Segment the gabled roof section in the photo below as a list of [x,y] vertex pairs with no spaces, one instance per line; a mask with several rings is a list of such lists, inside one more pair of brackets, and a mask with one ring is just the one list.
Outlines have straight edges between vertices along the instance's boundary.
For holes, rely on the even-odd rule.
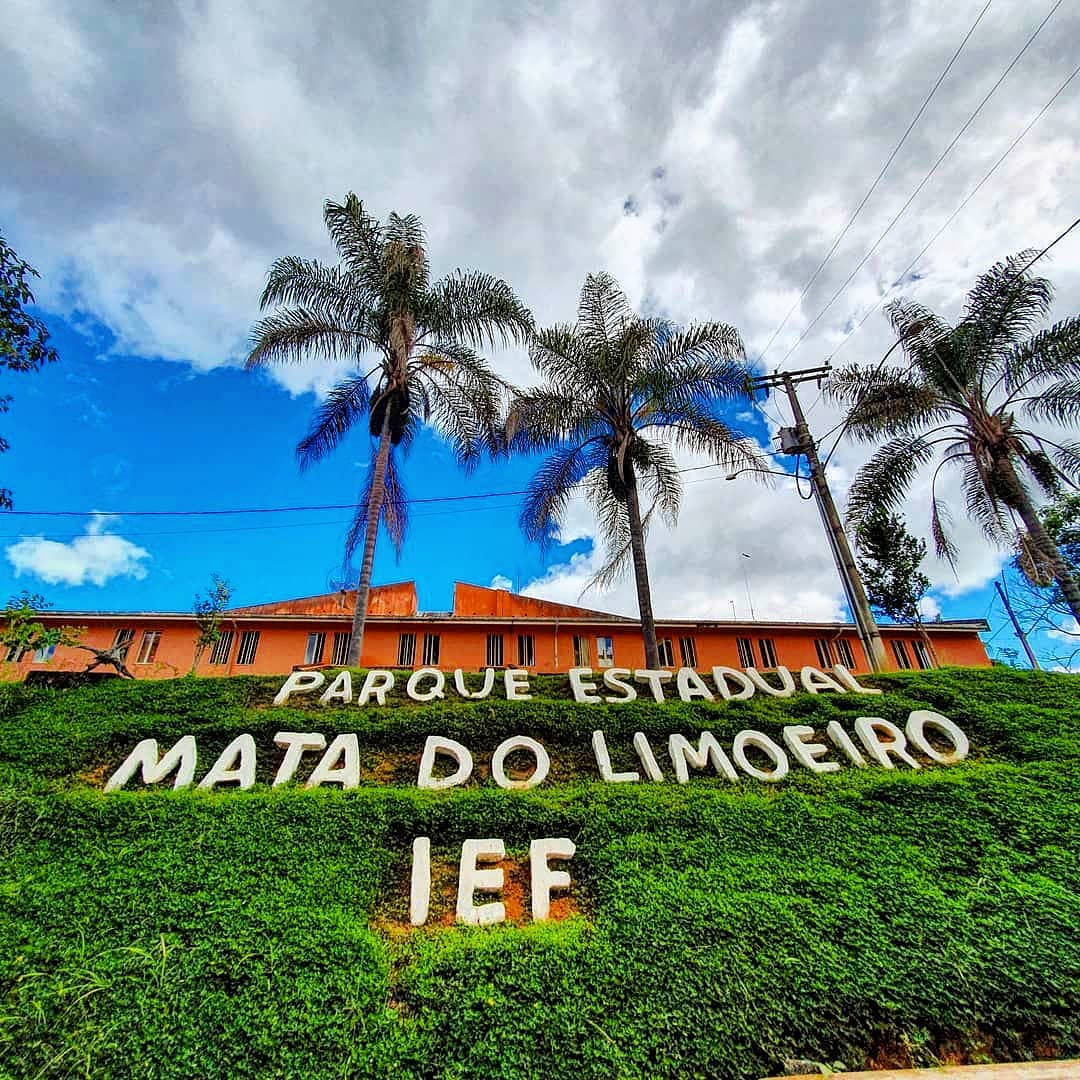
[[635,622],[628,618],[587,608],[518,595],[505,590],[478,586],[455,581],[453,615],[461,617],[540,618],[600,618],[606,621],[618,621]]
[[[352,613],[356,602],[356,589],[351,589],[312,596],[228,609],[230,615],[339,615]],[[411,616],[417,613],[418,606],[415,582],[410,581],[371,587],[368,603],[368,615]]]

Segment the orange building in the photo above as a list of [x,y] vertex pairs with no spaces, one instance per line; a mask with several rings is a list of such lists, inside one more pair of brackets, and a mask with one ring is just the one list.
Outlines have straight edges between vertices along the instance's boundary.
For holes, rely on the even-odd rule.
[[[644,668],[644,649],[639,626],[634,619],[457,582],[452,612],[419,612],[414,582],[378,586],[371,590],[361,664],[365,667],[466,669],[520,667],[535,673],[565,672],[572,667]],[[221,640],[204,655],[196,671],[202,675],[286,674],[297,668],[343,666],[348,650],[354,592],[341,592],[230,609],[223,617]],[[805,665],[826,668],[838,662],[858,673],[870,670],[853,624],[719,620],[659,620],[657,624],[662,666],[707,669],[716,666],[797,669]],[[188,673],[193,661],[196,626],[193,614],[160,612],[51,612],[41,617],[44,623],[84,627],[83,643],[97,649],[126,644],[126,664],[136,678],[166,678]],[[989,659],[978,633],[987,629],[985,620],[931,622],[924,627],[931,647],[912,626],[884,624],[881,628],[891,666],[900,669],[948,665],[989,666]],[[9,651],[2,669],[6,679],[22,678],[31,670],[82,671],[94,657],[78,647],[18,655]]]

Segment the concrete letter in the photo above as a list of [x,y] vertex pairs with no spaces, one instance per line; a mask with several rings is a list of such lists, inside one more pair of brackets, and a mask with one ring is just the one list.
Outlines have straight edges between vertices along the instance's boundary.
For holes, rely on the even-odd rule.
[[275,745],[285,749],[285,754],[271,786],[277,787],[290,781],[293,777],[305,751],[323,750],[326,745],[324,736],[318,733],[277,732],[274,737]]
[[657,782],[663,781],[664,777],[660,769],[647,738],[643,732],[636,732],[633,737],[633,744],[646,776],[651,780]]
[[[762,733],[752,730],[742,730],[734,738],[732,754],[737,764],[749,775],[766,782],[775,782],[781,780],[788,774],[789,764],[786,754],[774,741]],[[747,746],[754,746],[765,752],[773,761],[775,768],[771,771],[761,770],[750,764],[745,751]]]
[[489,925],[505,921],[505,906],[501,901],[475,906],[473,900],[475,891],[498,892],[503,886],[503,871],[500,867],[480,869],[477,863],[503,860],[506,856],[502,839],[490,838],[486,839],[468,839],[463,842],[459,870],[459,880],[456,915],[458,920],[468,925]]
[[362,706],[368,704],[373,695],[380,706],[385,705],[387,693],[393,688],[395,681],[393,673],[387,670],[373,669],[368,671],[357,698],[357,704]]
[[844,688],[830,676],[812,666],[804,666],[800,673],[800,680],[805,690],[815,694],[825,691],[833,691],[839,693],[845,693]]
[[504,674],[505,695],[507,701],[520,701],[531,700],[532,696],[529,692],[528,670],[512,669],[505,669]]
[[427,921],[430,903],[431,881],[430,854],[430,837],[423,836],[414,838],[412,853],[412,861],[410,885],[410,923],[414,926],[421,926]]
[[[742,671],[724,666],[712,667],[712,675],[719,694],[726,700],[745,700],[751,698],[755,691],[755,685]],[[738,691],[733,693],[728,683],[729,678],[742,686]]]
[[570,874],[566,871],[550,869],[549,859],[571,859],[577,850],[574,842],[568,838],[543,838],[533,840],[530,845],[530,863],[532,906],[532,915],[534,920],[539,921],[548,920],[550,913],[550,892],[555,889],[565,889],[571,886]]
[[[256,773],[256,747],[253,737],[246,733],[238,736],[226,747],[198,786],[203,789],[212,789],[216,784],[234,781],[239,783],[240,790],[247,790],[254,786]],[[239,765],[234,764],[239,757]]]
[[854,765],[860,768],[865,768],[867,764],[854,743],[838,721],[833,720],[828,723],[826,731],[830,739],[849,759]]
[[[894,767],[889,758],[890,753],[916,770],[920,768],[919,764],[906,750],[906,737],[899,727],[884,719],[873,717],[859,717],[855,723],[856,733],[869,755],[884,768],[890,769]],[[882,734],[888,737],[883,739]]]
[[632,674],[631,669],[615,668],[608,668],[603,673],[603,681],[605,686],[619,692],[621,696],[605,696],[604,700],[610,703],[623,703],[637,699],[637,689],[623,679]]
[[284,704],[292,694],[308,693],[322,686],[325,682],[325,675],[318,671],[294,671],[287,679],[271,703],[276,706]]
[[468,699],[483,699],[490,695],[494,686],[495,672],[493,668],[486,668],[482,688],[478,691],[469,691],[465,683],[463,670],[459,668],[454,670],[454,685],[457,692],[461,697]]
[[179,739],[159,761],[157,740],[151,739],[141,740],[106,783],[104,791],[109,792],[122,788],[137,770],[141,769],[143,784],[159,783],[176,768],[177,773],[173,789],[187,788],[193,781],[197,762],[197,751],[195,737],[190,734]]
[[806,768],[815,773],[828,773],[838,771],[840,767],[839,763],[834,761],[821,761],[815,760],[828,752],[826,744],[810,741],[816,734],[812,727],[803,725],[788,725],[783,728],[783,740],[798,762]]
[[635,679],[643,680],[648,683],[655,701],[663,703],[665,699],[661,683],[671,679],[671,672],[663,670],[639,669],[634,671]]
[[[359,750],[357,736],[351,733],[339,735],[332,741],[306,783],[305,788],[315,788],[324,783],[340,783],[345,790],[358,787],[360,778],[359,763]],[[343,758],[342,764],[337,767],[337,762]]]
[[[445,698],[445,675],[437,668],[425,667],[416,670],[409,676],[406,687],[406,693],[409,698],[418,702],[428,702],[438,698]],[[434,678],[433,686],[428,690],[422,691],[417,689],[418,683],[424,678]]]
[[568,671],[568,675],[575,702],[582,703],[599,703],[600,699],[596,692],[597,688],[595,683],[586,680],[592,673],[592,668],[573,668]]
[[[446,789],[463,783],[470,777],[473,767],[473,761],[470,751],[463,745],[455,740],[436,736],[429,736],[426,740],[420,763],[417,787],[436,790]],[[443,778],[434,778],[433,772],[436,755],[441,753],[453,758],[457,765],[455,772]]]
[[[545,748],[538,741],[526,736],[515,736],[504,740],[496,749],[491,760],[491,775],[498,786],[507,789],[526,789],[536,786],[545,780],[550,769],[550,760]],[[511,752],[524,748],[532,753],[537,764],[531,776],[523,780],[510,780],[505,773],[505,759]]]
[[[956,763],[966,758],[969,752],[970,744],[966,734],[953,722],[941,714],[927,710],[915,710],[910,713],[906,726],[907,737],[916,748],[936,762],[946,765]],[[952,742],[953,751],[944,753],[934,748],[926,738],[924,728],[928,725],[935,728]]]
[[639,780],[639,774],[634,771],[613,773],[609,753],[607,748],[605,736],[601,730],[597,730],[592,733],[592,746],[601,777],[605,782],[634,782]]
[[348,670],[342,670],[319,698],[319,704],[326,705],[334,702],[349,703],[352,699],[352,690],[351,675]]
[[839,681],[851,691],[856,693],[873,695],[882,693],[882,689],[871,688],[862,686],[844,665],[837,664],[832,667]]
[[677,781],[682,785],[689,782],[689,766],[701,771],[711,763],[717,774],[722,774],[730,781],[737,781],[738,776],[729,759],[711,732],[705,731],[700,734],[697,750],[682,734],[670,734],[668,742],[669,752],[675,771]]
[[687,667],[681,667],[676,674],[676,686],[678,695],[682,701],[689,702],[696,698],[700,698],[709,701],[714,701],[714,696],[702,678],[694,669]]
[[779,666],[774,670],[781,683],[780,689],[770,685],[762,674],[752,667],[746,668],[745,673],[758,689],[774,697],[783,698],[792,696],[795,692],[796,688],[794,680],[789,670],[783,666]]

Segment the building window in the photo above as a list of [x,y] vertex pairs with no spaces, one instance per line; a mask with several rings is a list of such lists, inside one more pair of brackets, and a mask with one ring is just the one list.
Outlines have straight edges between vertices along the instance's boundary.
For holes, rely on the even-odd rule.
[[680,637],[679,641],[681,658],[683,666],[692,668],[696,668],[697,664],[696,644],[694,637]]
[[6,662],[12,662],[16,663],[20,662],[29,650],[23,648],[17,645],[9,647],[6,657]]
[[148,630],[143,633],[139,648],[136,663],[141,664],[147,664],[152,662],[155,658],[158,648],[162,632],[154,630]]
[[234,637],[234,632],[231,630],[223,630],[214,644],[211,653],[209,662],[213,665],[223,665],[228,663]]
[[762,667],[768,669],[777,667],[777,658],[773,639],[759,639],[759,649]]
[[518,635],[518,666],[522,668],[535,668],[535,647],[533,635]]
[[415,665],[416,645],[416,637],[415,633],[403,633],[399,635],[399,643],[397,659],[397,665],[400,667],[412,667]]
[[589,640],[587,637],[575,635],[573,639],[574,655],[575,666],[581,668],[590,666],[590,653]]
[[835,642],[840,664],[850,669],[854,669],[855,665],[854,655],[849,641],[841,638]]
[[755,662],[753,648],[751,639],[738,637],[737,644],[740,665],[745,668],[754,666]]
[[660,667],[674,667],[674,656],[672,639],[668,638],[662,638],[657,641],[658,649]]
[[915,640],[912,644],[917,663],[921,669],[930,669],[934,666],[932,657],[924,641],[920,640]]
[[55,643],[50,645],[44,646],[35,650],[33,660],[36,663],[46,663],[51,660],[55,653],[57,647]]
[[325,646],[326,635],[322,632],[309,633],[305,652],[304,663],[310,665],[317,665],[322,663]]
[[113,642],[112,648],[121,650],[119,655],[124,658],[128,649],[133,641],[135,634],[134,629],[128,628],[121,628],[116,631]]
[[602,667],[614,665],[613,641],[612,637],[596,637],[598,665]]
[[830,667],[834,664],[832,644],[828,639],[815,639],[815,647],[820,667],[825,668]]
[[250,665],[254,663],[260,638],[260,631],[245,631],[241,633],[235,663],[239,665]]
[[912,665],[904,641],[893,640],[891,644],[897,664],[900,669],[910,669]]
[[423,640],[423,648],[422,655],[423,665],[428,666],[438,666],[440,659],[440,637],[438,634],[426,633]]
[[501,667],[504,663],[504,655],[503,636],[500,634],[487,635],[486,644],[486,665],[490,667]]
[[333,640],[331,664],[339,666],[343,666],[347,664],[349,650],[351,643],[352,636],[351,632],[335,632]]

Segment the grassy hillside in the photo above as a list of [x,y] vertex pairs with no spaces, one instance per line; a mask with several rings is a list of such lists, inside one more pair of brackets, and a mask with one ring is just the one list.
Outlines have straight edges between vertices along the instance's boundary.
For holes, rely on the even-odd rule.
[[[882,677],[882,698],[822,695],[726,704],[587,706],[570,703],[562,679],[538,680],[538,700],[367,707],[268,707],[280,679],[184,680],[152,684],[111,681],[72,690],[0,685],[0,1076],[277,1077],[757,1077],[781,1070],[785,1057],[853,1066],[1080,1055],[1080,773],[1080,683],[1073,677],[998,671],[948,671]],[[784,723],[824,724],[869,713],[902,723],[913,708],[935,708],[963,726],[973,745],[967,763],[918,771],[847,768],[825,777],[797,769],[780,785],[696,777],[689,783],[603,785],[595,778],[588,733],[604,728],[616,767],[632,767],[631,735],[644,730],[659,754],[669,733],[712,730],[723,745],[746,726],[776,735]],[[132,789],[104,796],[101,785],[140,738],[198,736],[201,776],[235,733],[256,737],[260,783],[251,792]],[[277,730],[359,733],[364,781],[357,791],[271,789]],[[515,865],[506,898],[513,924],[477,930],[449,925],[461,840],[501,836]],[[538,925],[522,915],[521,871],[531,838],[568,835],[577,843],[565,919]],[[529,734],[546,745],[553,763],[550,780],[529,792],[502,792],[483,776],[493,747],[510,734]],[[419,751],[428,733],[455,737],[473,749],[479,774],[463,789],[428,793],[414,788]],[[427,927],[407,927],[407,891],[412,839],[432,837],[436,904]]]

